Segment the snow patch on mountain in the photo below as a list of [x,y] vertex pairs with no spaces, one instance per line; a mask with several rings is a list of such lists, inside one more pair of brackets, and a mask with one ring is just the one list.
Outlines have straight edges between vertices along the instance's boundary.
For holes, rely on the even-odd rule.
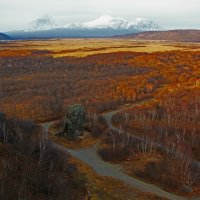
[[153,21],[145,18],[135,18],[135,19],[129,22],[128,21],[127,29],[138,29],[142,31],[147,31],[162,30],[162,27]]
[[92,29],[90,28],[101,29],[111,28],[114,29],[122,29],[126,28],[127,22],[127,21],[122,18],[119,17],[115,18],[112,17],[108,15],[103,15],[101,16],[95,20],[88,22],[82,24],[83,27],[85,28]]

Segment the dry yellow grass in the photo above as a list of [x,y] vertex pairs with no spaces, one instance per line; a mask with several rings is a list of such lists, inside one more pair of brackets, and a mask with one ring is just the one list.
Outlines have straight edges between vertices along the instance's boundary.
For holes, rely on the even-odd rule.
[[6,50],[4,49],[13,50],[49,50],[54,57],[73,56],[78,57],[82,57],[95,54],[108,53],[121,51],[143,52],[147,52],[152,53],[150,52],[164,51],[181,50],[185,51],[189,50],[192,51],[196,51],[200,50],[200,43],[178,43],[158,41],[139,41],[128,39],[53,39],[51,40],[43,40],[21,41],[17,41],[6,43],[0,44],[0,50]]

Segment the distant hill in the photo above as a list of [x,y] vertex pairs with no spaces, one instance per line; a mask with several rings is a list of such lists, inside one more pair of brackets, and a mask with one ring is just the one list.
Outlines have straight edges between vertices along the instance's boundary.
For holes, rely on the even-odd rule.
[[139,33],[126,35],[122,36],[120,36],[118,37],[129,38],[139,40],[162,40],[171,41],[196,42],[200,42],[200,30],[171,30],[167,31],[151,31]]
[[0,34],[0,40],[10,40],[13,39],[9,36],[5,34],[1,33]]

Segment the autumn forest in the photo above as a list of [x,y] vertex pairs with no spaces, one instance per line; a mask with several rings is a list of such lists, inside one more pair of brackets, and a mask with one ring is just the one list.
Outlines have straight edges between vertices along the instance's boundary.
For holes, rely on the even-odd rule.
[[[134,41],[130,39],[68,39],[40,41],[13,41],[0,43],[0,114],[0,118],[5,126],[0,126],[0,167],[1,171],[0,180],[0,199],[11,199],[18,194],[18,199],[35,200],[64,200],[66,195],[71,199],[145,199],[197,199],[200,195],[200,49],[199,43]],[[83,127],[80,134],[73,137],[62,134],[69,109],[71,105],[81,105],[86,115]],[[100,159],[105,168],[105,172],[97,167],[94,159]],[[134,186],[133,180],[139,180],[140,187]],[[15,188],[8,198],[6,195],[11,188]],[[108,169],[116,170],[114,176]],[[154,185],[150,190],[147,184]],[[13,173],[17,173],[19,178],[15,177]],[[119,165],[121,170],[115,168]],[[29,167],[27,163],[32,163]]]

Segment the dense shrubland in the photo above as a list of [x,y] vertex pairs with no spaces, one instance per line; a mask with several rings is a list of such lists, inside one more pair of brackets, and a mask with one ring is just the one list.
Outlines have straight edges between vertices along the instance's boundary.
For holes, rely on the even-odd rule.
[[[200,170],[197,163],[199,162],[200,140],[200,126],[199,121],[200,117],[199,113],[200,105],[200,90],[197,88],[184,88],[180,88],[167,93],[159,94],[156,102],[151,100],[146,104],[142,104],[135,107],[127,109],[117,114],[113,117],[113,121],[119,128],[119,132],[110,135],[104,143],[108,145],[99,152],[103,152],[107,157],[111,154],[107,160],[113,160],[113,156],[113,155],[121,153],[121,158],[125,161],[131,157],[137,158],[139,154],[148,157],[160,157],[158,162],[151,161],[146,163],[143,170],[138,170],[134,171],[134,174],[144,178],[148,178],[152,181],[159,182],[168,187],[175,188],[188,187],[190,192],[192,188],[199,188],[200,182]],[[114,156],[114,157],[119,159],[120,157]]]
[[116,123],[120,124],[121,128],[127,132],[139,135],[143,134],[143,135],[151,138],[158,143],[164,145],[162,146],[167,146],[171,149],[185,151],[189,157],[195,158],[199,160],[199,155],[196,153],[200,151],[200,125],[199,123],[200,115],[199,111],[200,107],[200,90],[196,89],[195,91],[191,90],[183,90],[175,92],[176,93],[166,94],[160,99],[159,103],[150,103],[149,105],[139,106],[135,108],[126,110],[126,111],[119,113],[113,118]]
[[0,150],[0,169],[1,173],[0,178],[0,199],[8,200],[13,199],[38,200],[44,200],[48,199],[57,200],[71,199],[82,199],[86,194],[86,181],[83,175],[79,173],[74,165],[70,164],[68,156],[64,153],[53,147],[42,128],[29,121],[22,121],[10,119],[11,120],[6,119],[3,123],[1,120],[0,133],[1,133]]
[[[0,110],[6,112],[8,116],[37,121],[44,121],[56,119],[63,117],[69,104],[83,104],[91,115],[90,123],[86,128],[93,136],[102,139],[102,146],[100,153],[103,159],[125,163],[130,162],[133,168],[131,174],[162,184],[168,188],[175,188],[186,187],[199,190],[199,170],[194,164],[194,160],[200,160],[199,154],[200,140],[199,110],[200,102],[199,96],[200,80],[200,52],[178,51],[146,53],[123,52],[109,53],[89,56],[81,58],[70,57],[56,58],[41,53],[22,52],[21,56],[10,56],[0,58]],[[144,104],[126,110],[114,116],[113,123],[121,129],[117,133],[106,129],[105,122],[99,117],[100,113],[139,101],[146,100]],[[140,161],[143,167],[137,169],[133,167]]]
[[3,57],[0,60],[0,104],[0,109],[12,116],[28,119],[32,119],[36,121],[43,121],[61,117],[66,106],[76,103],[81,103],[92,109],[94,109],[99,112],[115,108],[126,103],[154,95],[156,91],[164,86],[169,85],[172,90],[177,87],[188,85],[197,87],[200,83],[198,75],[199,57],[199,52],[188,52],[174,51],[172,52],[144,53],[122,52],[94,55],[82,58],[75,58],[71,57],[61,58],[54,58],[50,56],[45,56],[41,54],[32,55]]
[[90,56],[85,58],[59,58],[55,59],[51,57],[37,56],[31,56],[6,58],[2,58],[0,62],[0,68],[1,72],[0,76],[1,92],[1,106],[0,108],[11,116],[17,116],[21,118],[32,119],[36,121],[43,121],[48,120],[62,116],[64,108],[70,104],[81,103],[92,109],[94,109],[100,112],[114,108],[127,102],[133,101],[137,98],[143,98],[150,95],[157,88],[151,84],[149,84],[147,79],[142,80],[142,76],[153,71],[153,67],[146,67],[136,66],[128,63],[128,60],[123,60],[129,56],[129,58],[140,56],[140,54],[126,53],[119,53],[118,57],[114,54]]

